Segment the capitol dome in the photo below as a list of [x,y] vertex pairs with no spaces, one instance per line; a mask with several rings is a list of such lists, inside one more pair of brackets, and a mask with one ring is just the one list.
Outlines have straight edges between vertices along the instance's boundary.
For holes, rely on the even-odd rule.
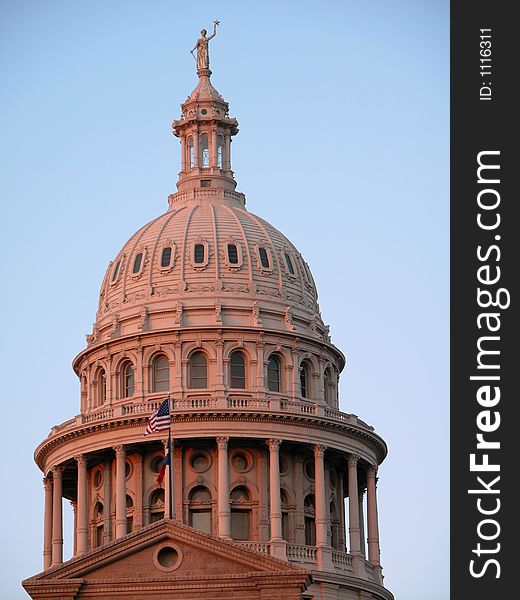
[[207,188],[171,195],[169,210],[140,229],[131,237],[108,267],[101,289],[94,336],[88,336],[91,342],[117,336],[135,333],[150,326],[168,326],[177,319],[179,325],[203,325],[262,326],[275,329],[282,328],[299,333],[323,338],[327,333],[319,315],[316,289],[309,267],[293,244],[273,226],[246,210],[244,196],[227,190]]

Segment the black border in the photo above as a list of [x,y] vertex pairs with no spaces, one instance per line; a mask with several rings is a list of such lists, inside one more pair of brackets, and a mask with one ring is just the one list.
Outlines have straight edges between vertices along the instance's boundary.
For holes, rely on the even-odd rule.
[[[515,581],[520,571],[516,564],[516,535],[519,517],[514,514],[520,500],[515,494],[516,464],[519,452],[516,440],[520,441],[520,420],[516,419],[516,407],[519,397],[516,373],[520,373],[520,358],[515,339],[520,333],[518,325],[518,270],[517,259],[520,255],[520,231],[514,217],[519,208],[520,166],[516,166],[518,131],[518,84],[517,45],[520,41],[519,26],[513,16],[515,2],[500,0],[466,0],[452,2],[451,7],[451,413],[451,573],[450,590],[452,600],[494,600],[517,597]],[[496,497],[500,498],[500,510],[493,517],[500,523],[500,534],[496,540],[487,542],[478,539],[477,526],[486,517],[477,511],[477,494],[468,494],[468,490],[478,488],[476,476],[480,475],[488,482],[492,474],[470,472],[469,455],[476,452],[477,414],[485,409],[476,402],[476,392],[482,382],[469,381],[470,376],[492,373],[477,370],[477,338],[487,334],[477,327],[477,314],[489,311],[477,305],[477,269],[484,264],[501,267],[501,277],[494,289],[501,287],[509,289],[512,304],[505,310],[499,309],[501,323],[499,349],[501,401],[493,410],[500,412],[500,429],[487,437],[501,442],[500,450],[489,450],[490,462],[500,463],[499,482],[500,495],[481,495],[483,506],[492,507]],[[477,196],[482,187],[477,181],[477,157],[480,151],[499,150],[500,184],[493,187],[500,192],[500,227],[493,232],[481,230],[477,224]],[[491,77],[482,77],[480,67],[480,28],[492,28]],[[488,247],[493,243],[499,243],[501,255],[496,263],[497,252],[485,263],[477,259],[477,246]],[[500,565],[500,577],[496,579],[497,567],[489,564],[481,578],[470,575],[469,562],[475,558],[475,572],[481,572],[486,558],[496,558]],[[472,552],[479,541],[486,549],[500,543],[500,550],[495,554],[478,556]],[[481,100],[479,89],[491,80],[492,100]],[[496,234],[500,235],[500,242],[494,239]],[[492,524],[486,532],[491,535]]]

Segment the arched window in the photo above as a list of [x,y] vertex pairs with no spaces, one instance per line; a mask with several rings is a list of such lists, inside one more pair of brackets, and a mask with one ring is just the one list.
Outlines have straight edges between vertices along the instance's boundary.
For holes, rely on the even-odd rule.
[[94,532],[93,539],[94,547],[99,547],[103,545],[104,541],[104,508],[102,502],[97,502],[94,507],[93,518],[93,524]]
[[309,365],[307,361],[303,361],[300,367],[300,389],[302,398],[310,398],[310,375],[309,377],[310,370]]
[[190,168],[194,168],[194,144],[193,139],[194,138],[190,137],[188,142],[189,156],[189,162]]
[[125,362],[121,370],[121,397],[126,398],[130,397],[134,395],[134,370],[133,366],[131,362]]
[[267,375],[268,383],[268,391],[281,392],[280,366],[280,360],[275,356],[270,356],[268,364],[268,371]]
[[97,406],[101,406],[105,404],[107,396],[107,386],[106,373],[104,369],[101,369],[98,374],[97,381]]
[[134,504],[132,498],[128,495],[126,495],[126,503],[127,525],[127,533],[131,533],[133,530],[133,524]]
[[163,488],[154,490],[150,496],[149,505],[149,511],[150,516],[149,521],[151,523],[164,519],[165,505],[165,493]]
[[338,516],[335,502],[331,502],[329,507],[330,515],[330,526],[331,544],[333,549],[337,550],[341,550],[340,537],[340,524]]
[[245,376],[245,361],[243,353],[239,351],[236,351],[231,354],[230,365],[230,387],[238,389],[245,389],[246,385]]
[[243,486],[238,486],[232,490],[230,495],[231,513],[231,537],[235,540],[250,540],[251,516],[251,497],[247,488]]
[[207,360],[205,354],[200,351],[196,351],[191,356],[189,362],[189,380],[188,387],[194,389],[203,389],[207,388]]
[[208,142],[208,138],[207,134],[202,134],[199,139],[199,149],[201,160],[201,167],[209,167],[210,165],[209,147]]
[[169,391],[169,363],[167,357],[164,355],[158,355],[153,359],[152,366],[152,392],[162,392]]
[[135,256],[132,272],[133,274],[137,274],[140,273],[142,265],[143,257],[143,253],[141,252]]
[[212,533],[211,494],[207,487],[201,486],[197,486],[189,493],[189,525],[206,533],[210,534]]
[[281,489],[280,491],[281,501],[282,525],[282,538],[287,542],[291,541],[289,538],[289,502],[287,494],[285,490]]
[[167,246],[162,249],[161,258],[160,264],[162,269],[171,267],[173,254],[171,246]]
[[315,498],[313,494],[310,494],[305,497],[304,502],[305,535],[305,545],[315,546],[316,542],[316,535],[315,512]]
[[325,401],[327,405],[332,406],[335,404],[334,395],[334,388],[332,376],[330,368],[327,368],[324,373],[324,385]]

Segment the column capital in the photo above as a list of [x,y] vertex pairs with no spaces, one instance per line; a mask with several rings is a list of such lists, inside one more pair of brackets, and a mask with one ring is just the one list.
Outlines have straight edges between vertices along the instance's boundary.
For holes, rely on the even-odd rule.
[[378,468],[377,470],[377,466],[373,465],[369,465],[368,469],[367,470],[367,478],[374,479],[376,479]]
[[70,505],[71,505],[74,512],[76,512],[77,506],[77,501],[75,500],[70,500]]
[[266,440],[266,444],[269,448],[270,452],[278,452],[282,441],[281,439],[269,438],[271,439]]
[[58,465],[53,467],[51,469],[53,476],[53,478],[59,477],[60,479],[62,475],[65,468],[64,466]]
[[117,445],[113,447],[114,452],[115,450],[116,457],[121,458],[119,457],[125,458],[126,454],[126,449],[124,445]]
[[350,454],[349,454],[347,458],[347,462],[349,467],[352,466],[357,467],[358,461],[360,460],[360,456],[356,454],[352,453]]
[[43,481],[43,483],[45,491],[49,491],[52,490],[52,478],[48,477],[44,477],[42,481]]
[[74,458],[76,460],[78,468],[82,467],[86,467],[87,463],[87,460],[85,455],[83,454],[77,454],[79,455],[75,455]]
[[217,445],[219,449],[228,449],[229,437],[217,437],[216,439]]
[[317,444],[313,446],[314,456],[319,458],[323,458],[325,454],[327,447],[324,445]]

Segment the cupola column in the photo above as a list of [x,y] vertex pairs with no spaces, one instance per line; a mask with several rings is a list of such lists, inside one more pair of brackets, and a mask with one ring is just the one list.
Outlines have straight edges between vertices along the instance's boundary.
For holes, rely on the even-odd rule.
[[223,162],[223,170],[226,172],[232,171],[231,170],[230,149],[231,139],[230,131],[226,131],[224,135]]
[[282,440],[276,439],[270,439],[266,442],[269,448],[269,455],[270,459],[269,466],[270,498],[271,554],[273,556],[285,560],[287,559],[286,550],[286,542],[282,537],[282,523],[281,500],[280,483],[279,460],[279,448]]
[[377,471],[376,467],[370,466],[367,473],[367,514],[368,536],[368,554],[370,563],[373,564],[376,569],[381,584],[382,582],[380,560],[379,533],[378,525],[377,504],[377,495],[376,488],[377,480],[376,475]]
[[313,449],[314,450],[315,478],[315,495],[316,541],[318,565],[318,569],[323,570],[333,570],[332,555],[331,548],[328,543],[328,527],[325,477],[324,458],[326,447],[322,445],[315,445]]
[[114,446],[114,450],[116,454],[116,506],[115,537],[116,539],[126,535],[127,531],[126,500],[126,468],[125,461],[126,453],[124,445]]
[[45,571],[52,565],[52,535],[53,513],[53,481],[50,477],[46,477],[43,479],[44,489],[44,535],[43,558],[43,567]]
[[217,168],[218,166],[218,152],[217,145],[218,135],[217,128],[213,127],[211,131],[211,159],[210,163],[212,167]]
[[76,532],[77,554],[81,555],[86,553],[88,548],[87,542],[88,538],[88,522],[87,499],[87,461],[85,455],[79,455],[75,457],[77,464],[77,525]]
[[227,539],[231,539],[230,516],[229,471],[228,458],[228,447],[229,437],[216,437],[218,449],[218,532],[220,537]]
[[60,466],[57,466],[52,469],[53,477],[53,491],[52,493],[53,499],[52,520],[53,518],[52,537],[52,566],[63,563],[63,543],[62,520],[62,476],[64,467]]
[[364,526],[364,489],[359,490],[359,513],[360,535],[360,550],[363,557],[367,556],[366,555],[365,529]]

